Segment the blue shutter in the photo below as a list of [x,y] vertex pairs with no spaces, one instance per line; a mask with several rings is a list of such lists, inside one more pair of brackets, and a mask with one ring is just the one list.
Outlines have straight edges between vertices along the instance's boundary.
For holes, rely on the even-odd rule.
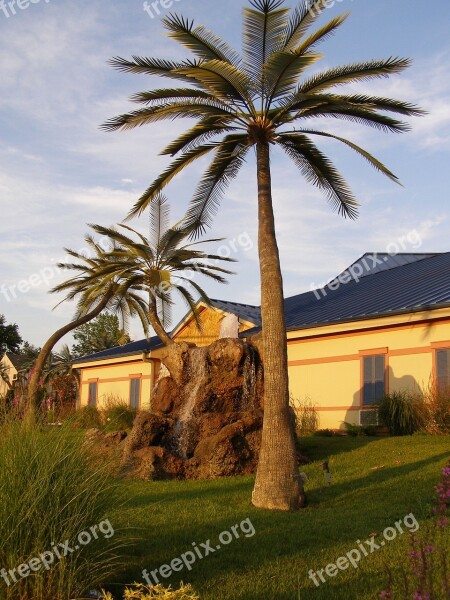
[[140,378],[134,378],[130,380],[130,408],[137,410],[139,409],[140,399]]
[[436,358],[437,380],[438,390],[445,392],[448,390],[449,384],[449,350],[438,350],[436,353]]
[[89,384],[89,388],[88,405],[91,406],[96,406],[97,402],[97,384],[96,382],[92,382],[90,383]]
[[380,399],[385,395],[385,359],[384,355],[377,355],[375,356],[367,356],[363,358],[363,405],[372,405],[377,404]]

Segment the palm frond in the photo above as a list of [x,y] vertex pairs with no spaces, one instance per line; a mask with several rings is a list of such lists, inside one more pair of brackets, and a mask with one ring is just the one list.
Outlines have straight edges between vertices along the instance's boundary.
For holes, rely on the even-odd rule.
[[280,47],[280,37],[287,26],[289,9],[282,7],[284,0],[253,0],[251,3],[252,7],[245,7],[243,13],[243,69],[253,81],[259,85],[260,89],[264,85],[263,78],[263,66],[267,60]]
[[142,126],[147,124],[169,119],[174,120],[178,118],[201,118],[206,116],[217,117],[235,115],[228,110],[212,103],[207,103],[202,99],[198,99],[192,98],[148,107],[117,116],[105,122],[101,127],[104,131],[127,130]]
[[335,86],[364,80],[368,80],[376,78],[385,78],[394,74],[398,74],[411,65],[410,59],[391,57],[389,59],[383,60],[375,60],[359,63],[355,63],[341,67],[332,68],[315,75],[302,83],[298,89],[298,93],[303,94],[309,92],[317,93]]
[[361,108],[354,105],[336,104],[331,104],[318,107],[299,112],[293,115],[290,121],[294,121],[298,119],[315,118],[319,117],[341,119],[365,125],[385,132],[402,133],[406,132],[410,130],[409,124],[380,113],[374,111]]
[[150,240],[153,247],[159,251],[161,240],[163,236],[169,227],[170,213],[170,207],[165,196],[163,194],[159,194],[150,204],[149,210],[150,222],[150,233],[151,235]]
[[333,208],[340,214],[346,217],[356,218],[358,213],[357,209],[358,203],[354,197],[348,185],[334,166],[332,162],[320,151],[306,135],[282,133],[279,137],[279,142],[287,154],[299,168],[307,181],[325,192],[327,199]]
[[163,20],[163,25],[170,31],[169,36],[182,44],[202,60],[212,60],[217,59],[238,66],[240,61],[239,54],[217,35],[202,26],[194,27],[193,23],[177,15],[171,15]]
[[[223,61],[215,60],[212,60],[202,63],[197,66],[183,68],[178,71],[185,75],[198,85],[221,101],[229,104],[230,100],[240,106],[244,106],[250,112],[254,111],[251,97],[254,86],[252,81],[245,72],[235,66]],[[224,112],[230,114],[230,109]]]
[[287,50],[292,49],[298,46],[302,38],[329,5],[329,0],[304,0],[294,9],[287,25],[280,39],[280,44],[278,50]]
[[174,156],[180,152],[185,152],[193,149],[196,145],[204,143],[216,135],[235,129],[235,128],[227,124],[228,119],[223,118],[219,119],[215,118],[204,118],[190,129],[182,134],[168,145],[160,154]]
[[188,152],[184,153],[179,157],[173,161],[171,165],[159,176],[155,180],[134,205],[127,218],[128,219],[140,215],[146,208],[156,195],[161,192],[163,188],[169,184],[172,179],[188,165],[207,154],[216,148],[219,143],[211,143],[196,147]]
[[128,73],[163,76],[185,82],[190,80],[176,71],[185,67],[198,65],[201,61],[185,61],[179,62],[148,57],[133,56],[131,61],[120,57],[114,57],[107,62],[115,68],[120,71]]
[[374,168],[385,175],[395,183],[400,184],[398,177],[394,174],[382,163],[372,155],[361,147],[346,139],[336,135],[321,131],[304,129],[296,130],[296,133],[300,133],[304,135],[315,135],[325,137],[336,140],[346,145],[355,151],[368,161]]
[[299,51],[291,51],[287,52],[280,52],[272,55],[263,67],[265,86],[267,98],[266,108],[268,109],[275,100],[288,94],[293,92],[300,76],[306,69],[317,61],[322,56],[317,54],[305,54]]
[[233,134],[225,137],[218,147],[211,163],[198,186],[186,216],[185,223],[187,227],[192,228],[194,237],[211,225],[213,216],[217,211],[220,200],[224,191],[231,180],[235,178],[244,162],[246,154],[249,148],[247,136]]
[[348,12],[337,16],[313,33],[300,43],[296,50],[302,52],[311,51],[314,47],[320,43],[322,43],[334,35],[336,31],[346,20],[349,16],[351,12]]

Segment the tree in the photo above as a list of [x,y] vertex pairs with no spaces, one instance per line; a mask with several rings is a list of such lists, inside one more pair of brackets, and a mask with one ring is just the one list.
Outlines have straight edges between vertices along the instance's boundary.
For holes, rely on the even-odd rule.
[[337,140],[358,153],[374,167],[397,183],[397,178],[383,164],[362,148],[344,138],[306,126],[311,119],[319,117],[345,120],[392,132],[405,132],[409,127],[388,113],[410,116],[424,114],[416,106],[402,101],[358,93],[343,94],[335,90],[338,86],[398,74],[411,64],[408,59],[392,58],[355,63],[322,71],[308,77],[305,72],[322,58],[316,47],[338,29],[349,15],[339,16],[310,34],[311,27],[329,4],[328,0],[307,0],[290,13],[283,0],[252,0],[243,15],[243,56],[215,34],[174,14],[163,20],[169,36],[191,51],[195,58],[182,61],[137,57],[130,60],[117,57],[110,62],[118,69],[127,72],[161,76],[180,81],[190,87],[154,89],[133,95],[132,100],[143,105],[140,109],[115,117],[104,124],[104,130],[125,130],[151,123],[179,118],[197,119],[197,123],[166,147],[161,154],[178,157],[150,186],[134,206],[129,216],[139,215],[174,177],[194,161],[212,153],[213,157],[194,195],[187,216],[187,223],[200,232],[210,225],[227,184],[237,175],[251,148],[256,152],[258,195],[259,253],[261,284],[262,342],[265,371],[265,412],[261,453],[252,500],[255,506],[283,510],[298,508],[301,492],[295,455],[294,435],[289,418],[289,390],[282,276],[274,222],[271,181],[271,147],[277,145],[291,158],[307,181],[321,189],[333,207],[344,217],[356,218],[358,204],[347,183],[332,162],[316,145],[313,138]]
[[20,346],[22,343],[22,339],[19,333],[18,326],[17,324],[6,324],[6,320],[5,316],[0,314],[0,357],[2,357],[5,352],[10,352],[15,353],[19,351]]
[[92,354],[107,349],[123,345],[130,342],[130,338],[126,332],[120,326],[118,316],[105,312],[89,323],[83,325],[75,330],[73,336],[76,343],[72,348],[72,354],[76,357],[80,357]]
[[223,241],[219,239],[210,239],[195,243],[187,244],[187,239],[192,232],[192,228],[185,228],[182,222],[169,228],[170,210],[166,198],[159,194],[150,205],[150,234],[149,239],[127,226],[119,224],[120,230],[114,228],[107,228],[97,225],[92,226],[95,232],[110,239],[116,247],[110,254],[108,260],[99,276],[104,277],[114,276],[115,280],[120,282],[123,289],[134,289],[143,293],[148,300],[148,318],[155,332],[164,344],[169,345],[174,342],[167,330],[171,322],[172,295],[175,291],[186,303],[200,327],[197,304],[192,292],[197,293],[206,304],[211,304],[208,296],[195,279],[196,273],[220,283],[227,283],[222,275],[232,273],[216,264],[220,262],[235,262],[231,259],[204,252],[198,248],[199,244]]
[[96,318],[105,309],[118,313],[123,317],[138,315],[144,322],[147,318],[146,306],[142,299],[137,295],[122,289],[120,285],[112,278],[98,275],[108,258],[108,254],[89,234],[85,239],[88,247],[92,252],[92,256],[85,256],[69,249],[65,251],[77,261],[71,264],[59,263],[60,268],[75,271],[76,275],[51,290],[52,293],[61,292],[68,292],[63,302],[78,299],[78,304],[74,319],[69,323],[57,330],[47,341],[42,348],[36,360],[29,384],[28,395],[31,422],[35,419],[38,408],[38,394],[41,378],[54,347],[66,334]]

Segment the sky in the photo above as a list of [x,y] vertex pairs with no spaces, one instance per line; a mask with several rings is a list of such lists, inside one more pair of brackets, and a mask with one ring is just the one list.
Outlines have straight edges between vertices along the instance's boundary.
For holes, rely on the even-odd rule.
[[[173,11],[209,27],[240,49],[241,12],[246,0],[160,0],[150,15],[140,0],[0,0],[0,314],[18,325],[23,338],[40,347],[51,333],[72,318],[75,308],[70,302],[52,309],[64,298],[47,292],[68,275],[55,267],[65,256],[64,247],[82,251],[89,224],[113,225],[122,221],[136,200],[169,161],[158,153],[188,122],[165,122],[126,132],[105,133],[99,126],[108,119],[135,107],[128,101],[132,93],[166,85],[161,79],[121,73],[107,65],[110,57],[136,55],[183,59],[189,52],[167,37],[160,18]],[[381,159],[402,181],[401,187],[373,170],[363,159],[338,143],[326,140],[318,145],[336,162],[361,204],[359,219],[351,222],[334,213],[323,196],[303,180],[300,171],[277,149],[272,156],[274,206],[286,297],[323,285],[366,252],[449,252],[450,88],[450,3],[446,0],[429,3],[401,0],[335,0],[324,13],[319,24],[345,11],[352,13],[334,37],[323,44],[318,69],[375,58],[406,56],[413,60],[413,66],[399,76],[347,88],[408,100],[428,110],[427,116],[411,119],[412,132],[400,135],[383,133],[343,121],[309,123],[353,140]],[[210,248],[237,260],[227,286],[200,281],[211,298],[254,304],[260,304],[257,240],[256,174],[254,154],[250,152],[247,164],[227,191],[208,237],[226,238]],[[200,161],[178,176],[166,189],[175,222],[182,218],[207,162]],[[145,215],[129,224],[145,234],[149,227]],[[130,333],[133,340],[144,337],[139,323],[131,322]],[[174,323],[187,311],[181,300],[174,308]]]

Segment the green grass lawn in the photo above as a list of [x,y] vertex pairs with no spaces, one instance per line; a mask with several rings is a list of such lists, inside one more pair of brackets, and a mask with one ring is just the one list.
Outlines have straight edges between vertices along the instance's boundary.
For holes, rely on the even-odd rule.
[[[309,569],[319,570],[356,547],[356,540],[364,540],[376,532],[379,541],[383,530],[413,511],[422,529],[430,516],[434,490],[440,478],[440,471],[450,456],[450,437],[417,435],[403,438],[333,438],[307,437],[302,442],[303,450],[314,462],[302,468],[309,478],[307,488],[309,507],[297,513],[275,513],[254,509],[250,503],[253,478],[247,477],[206,481],[164,482],[125,482],[121,485],[129,501],[110,518],[116,529],[127,528],[126,535],[137,538],[126,557],[127,567],[110,589],[118,595],[118,583],[142,582],[142,568],[153,570],[192,549],[192,542],[200,543],[210,539],[213,547],[217,546],[219,534],[249,517],[256,531],[254,537],[240,537],[208,557],[197,561],[190,572],[185,569],[161,581],[166,585],[177,585],[180,580],[192,584],[202,600],[233,600],[363,599],[376,598],[386,583],[386,565],[395,568],[405,563],[408,535],[403,534],[360,561],[359,567],[341,571],[317,588],[308,577]],[[320,491],[324,476],[319,465],[328,457],[333,478],[331,487]]]

